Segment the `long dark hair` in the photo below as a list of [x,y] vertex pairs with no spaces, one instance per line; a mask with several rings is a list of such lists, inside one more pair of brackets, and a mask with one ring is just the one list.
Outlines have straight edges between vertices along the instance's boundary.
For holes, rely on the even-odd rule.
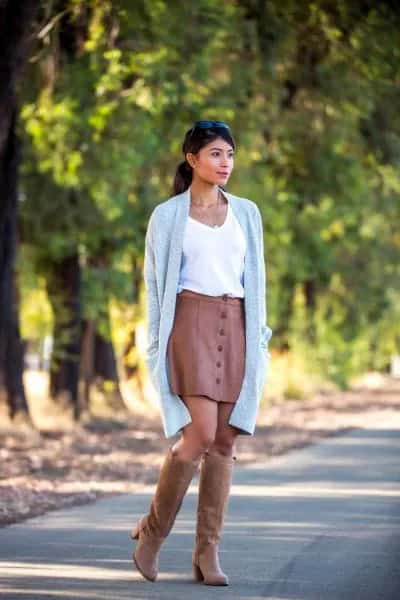
[[[224,139],[235,150],[236,146],[230,130],[224,127],[213,127],[207,128],[193,127],[186,132],[182,148],[183,154],[192,153],[197,155],[201,148],[219,137]],[[193,170],[189,163],[184,159],[177,167],[173,184],[172,194],[175,195],[182,193],[189,187],[192,181]]]

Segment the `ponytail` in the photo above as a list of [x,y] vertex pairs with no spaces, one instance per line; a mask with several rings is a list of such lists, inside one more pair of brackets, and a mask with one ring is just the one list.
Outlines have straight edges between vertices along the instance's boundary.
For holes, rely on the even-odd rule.
[[178,166],[176,170],[173,186],[173,195],[176,195],[182,193],[187,190],[190,185],[192,181],[192,168],[188,162],[184,159]]

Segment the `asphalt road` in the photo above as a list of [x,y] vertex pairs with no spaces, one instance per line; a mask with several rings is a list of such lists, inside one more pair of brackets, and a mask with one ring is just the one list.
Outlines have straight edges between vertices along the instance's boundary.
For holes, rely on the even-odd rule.
[[159,579],[154,583],[145,581],[135,569],[131,557],[134,544],[129,537],[130,526],[147,509],[154,487],[146,487],[142,494],[117,496],[99,500],[94,504],[55,511],[0,530],[0,598],[25,600],[60,599],[133,600],[137,599],[190,600],[218,598],[256,600],[267,598],[277,600],[400,600],[400,419],[396,422],[381,420],[374,428],[354,430],[279,457],[245,467],[237,461],[220,552],[221,564],[231,579],[228,587],[213,587],[194,582],[191,573],[191,554],[195,524],[194,518],[197,500],[197,478],[192,483],[172,531],[161,550]]

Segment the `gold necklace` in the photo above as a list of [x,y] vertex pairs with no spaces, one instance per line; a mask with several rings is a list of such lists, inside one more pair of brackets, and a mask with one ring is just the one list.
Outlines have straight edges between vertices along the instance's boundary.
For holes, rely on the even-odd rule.
[[[209,208],[214,206],[218,206],[220,203],[219,201],[221,193],[219,189],[218,188],[218,192],[217,203],[211,204],[213,205],[209,205],[205,208]],[[210,225],[211,227],[216,228],[220,227],[220,225],[216,223]],[[197,204],[192,201],[192,205],[193,204],[196,206],[200,206],[201,204],[202,203],[197,203]]]
[[191,204],[195,206],[204,206],[204,208],[210,208],[214,206],[218,206],[220,204],[219,200],[220,196],[220,190],[218,190],[217,202],[213,204],[207,205],[205,206],[202,202],[198,203],[198,202],[191,201]]

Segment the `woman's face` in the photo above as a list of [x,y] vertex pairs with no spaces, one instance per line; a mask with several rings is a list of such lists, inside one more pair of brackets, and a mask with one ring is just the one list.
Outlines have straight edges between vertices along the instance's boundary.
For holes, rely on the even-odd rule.
[[186,157],[194,171],[194,177],[198,177],[206,182],[211,184],[224,185],[228,180],[233,169],[234,157],[234,151],[230,144],[222,138],[218,138],[206,145],[196,154],[188,153]]

